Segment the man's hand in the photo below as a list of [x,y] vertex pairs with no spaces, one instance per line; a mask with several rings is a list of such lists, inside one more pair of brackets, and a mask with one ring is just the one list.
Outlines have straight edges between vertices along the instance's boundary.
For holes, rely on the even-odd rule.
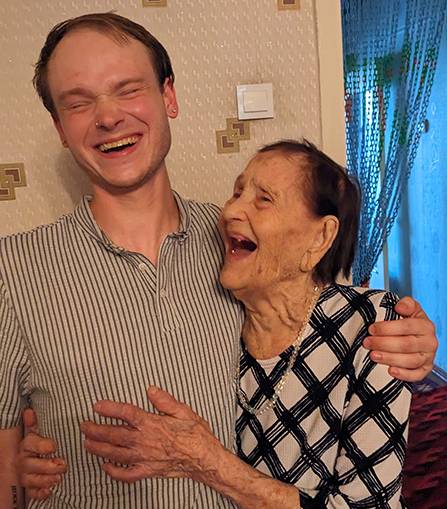
[[369,327],[370,336],[365,339],[364,346],[372,351],[371,358],[376,362],[390,366],[389,373],[396,378],[410,382],[422,380],[432,371],[435,354],[438,346],[434,324],[430,321],[418,302],[410,297],[404,297],[395,305],[395,311],[404,318],[402,320],[377,322]]
[[32,409],[26,409],[23,414],[24,427],[26,435],[20,444],[17,464],[17,468],[21,485],[26,489],[27,496],[33,499],[42,500],[48,498],[51,494],[53,487],[61,482],[63,474],[66,472],[66,465],[63,459],[46,457],[55,453],[57,447],[53,440],[41,437],[38,432],[36,415]]
[[[95,412],[103,416],[122,420],[129,425],[101,425],[91,422],[83,422],[80,429],[86,436],[85,447],[91,453],[111,461],[102,465],[103,470],[114,479],[127,482],[132,482],[151,477],[188,477],[205,483],[205,478],[213,475],[213,467],[219,451],[224,451],[223,447],[211,431],[207,423],[190,408],[159,388],[149,387],[147,395],[153,406],[164,415],[160,415],[147,412],[133,405],[109,401],[99,401],[94,406]],[[112,463],[128,464],[127,468],[118,466]]]

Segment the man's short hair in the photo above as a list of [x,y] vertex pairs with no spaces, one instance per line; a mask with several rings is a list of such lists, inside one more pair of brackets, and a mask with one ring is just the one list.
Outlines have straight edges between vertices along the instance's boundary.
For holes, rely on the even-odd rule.
[[304,182],[304,187],[301,192],[310,210],[318,217],[333,215],[339,219],[339,229],[333,244],[314,269],[314,277],[316,281],[323,284],[334,283],[340,272],[348,279],[354,259],[357,243],[359,223],[361,197],[360,188],[356,179],[348,175],[343,167],[339,165],[310,142],[304,139],[303,141],[285,140],[267,145],[260,149],[258,153],[276,152],[295,162],[302,167],[304,160],[305,178],[299,182]]
[[141,25],[112,12],[105,13],[93,13],[80,16],[63,21],[52,28],[47,37],[35,67],[33,82],[34,86],[46,109],[56,118],[57,114],[48,83],[48,63],[56,47],[66,34],[77,29],[88,28],[110,35],[120,43],[127,42],[129,37],[138,40],[146,47],[161,88],[167,78],[174,82],[174,74],[169,56],[163,45],[147,30]]

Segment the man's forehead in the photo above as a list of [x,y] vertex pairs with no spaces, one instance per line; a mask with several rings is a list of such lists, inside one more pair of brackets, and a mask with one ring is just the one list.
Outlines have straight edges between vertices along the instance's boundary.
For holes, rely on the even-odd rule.
[[[149,67],[155,72],[151,52],[144,44],[133,37],[114,30],[100,30],[93,27],[77,27],[64,36],[55,48],[48,62],[48,71],[50,76],[55,65],[60,66],[67,71],[75,70],[75,66],[82,71],[85,67],[101,69],[106,65],[116,64],[126,68],[141,67],[142,64],[147,71]],[[119,49],[125,49],[124,54]]]
[[[109,42],[114,44],[109,46],[112,50],[114,46],[121,48],[128,48],[139,51],[143,50],[151,62],[151,51],[143,43],[132,36],[115,28],[105,28],[93,26],[80,26],[74,28],[67,33],[63,37],[56,46],[50,58],[50,62],[62,51],[68,49],[69,51],[78,50],[83,51],[82,44],[83,39],[96,39],[100,44],[101,38],[108,45]],[[96,45],[92,45],[91,51],[94,51]]]

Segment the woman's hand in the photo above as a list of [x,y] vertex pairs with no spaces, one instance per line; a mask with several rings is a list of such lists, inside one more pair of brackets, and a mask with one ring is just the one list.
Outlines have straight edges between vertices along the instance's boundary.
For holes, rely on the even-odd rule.
[[[150,477],[187,477],[203,483],[232,500],[242,509],[268,509],[287,508],[300,509],[299,494],[295,487],[275,480],[253,469],[224,447],[212,433],[208,424],[189,407],[162,390],[151,386],[147,392],[148,398],[154,406],[162,415],[147,412],[133,405],[109,401],[100,401],[94,405],[95,412],[105,417],[117,418],[128,424],[124,425],[101,425],[91,422],[81,423],[81,430],[86,435],[85,446],[89,452],[110,461],[102,465],[103,470],[115,480],[133,482]],[[125,467],[115,465],[114,462],[128,465]]]
[[429,374],[433,367],[434,358],[438,345],[434,325],[429,319],[417,301],[410,297],[404,297],[395,306],[396,312],[404,318],[402,320],[377,322],[369,328],[370,337],[366,338],[364,342],[364,347],[372,350],[371,357],[375,362],[390,366],[389,372],[393,377],[410,382],[422,380]]
[[[81,430],[86,436],[85,447],[91,453],[111,461],[102,465],[103,470],[116,480],[132,482],[150,477],[188,477],[197,481],[208,482],[213,475],[217,458],[224,448],[212,433],[207,423],[185,404],[179,402],[166,392],[155,387],[150,387],[147,392],[149,401],[164,415],[150,413],[130,404],[107,401],[100,401],[94,405],[95,412],[103,416],[116,418],[126,422],[127,426],[102,425],[91,422],[81,423]],[[120,467],[112,463],[130,465],[127,467]]]

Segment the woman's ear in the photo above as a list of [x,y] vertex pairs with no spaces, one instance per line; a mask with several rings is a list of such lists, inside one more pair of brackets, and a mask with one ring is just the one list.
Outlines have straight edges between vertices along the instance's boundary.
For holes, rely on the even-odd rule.
[[307,256],[303,257],[303,260],[306,271],[312,271],[331,247],[338,233],[339,227],[339,222],[338,218],[332,215],[328,215],[321,218],[314,238],[314,242],[307,252]]

